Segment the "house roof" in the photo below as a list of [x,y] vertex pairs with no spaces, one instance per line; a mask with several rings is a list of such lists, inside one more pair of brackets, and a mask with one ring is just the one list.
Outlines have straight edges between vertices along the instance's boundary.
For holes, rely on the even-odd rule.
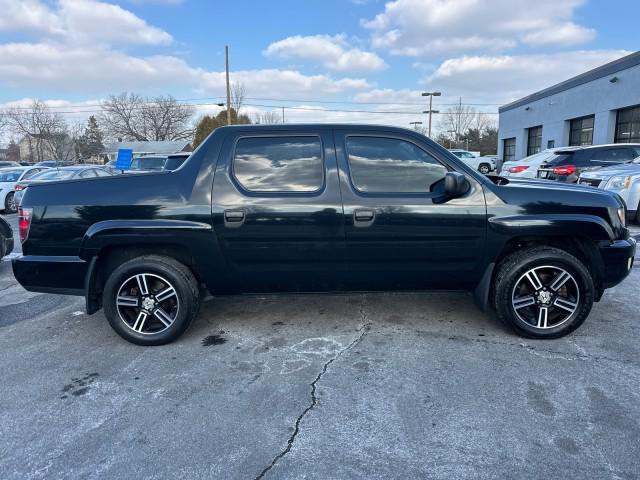
[[525,105],[530,103],[570,89],[616,73],[638,65],[640,65],[640,51],[639,51],[626,56],[596,68],[557,84],[500,107],[498,112],[502,113]]
[[181,140],[179,141],[135,141],[113,142],[106,145],[103,152],[107,154],[112,153],[116,153],[120,149],[131,149],[135,153],[144,153],[167,154],[181,152],[190,147],[190,142],[186,140]]

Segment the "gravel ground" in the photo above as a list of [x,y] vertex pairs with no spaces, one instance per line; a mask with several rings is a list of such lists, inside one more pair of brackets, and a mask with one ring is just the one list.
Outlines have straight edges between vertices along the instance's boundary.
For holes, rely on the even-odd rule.
[[126,343],[111,330],[102,314],[84,315],[82,299],[25,292],[14,280],[9,262],[0,262],[0,385],[0,479],[73,478],[307,478],[330,479],[359,478],[577,478],[640,478],[640,297],[640,273],[637,267],[623,284],[607,292],[584,325],[571,336],[550,342],[519,339],[488,314],[479,313],[469,295],[452,293],[276,296],[208,299],[193,327],[175,344],[147,349]]

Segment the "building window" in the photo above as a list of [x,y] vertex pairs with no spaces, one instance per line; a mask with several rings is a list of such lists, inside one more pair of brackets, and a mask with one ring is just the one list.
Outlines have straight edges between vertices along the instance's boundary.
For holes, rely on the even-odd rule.
[[508,138],[503,140],[503,162],[506,162],[515,160],[516,144],[516,138]]
[[587,146],[593,144],[593,136],[594,122],[595,116],[590,116],[574,119],[570,121],[570,133],[569,146]]
[[551,149],[555,148],[555,140],[548,140],[547,145],[547,149]]
[[542,138],[542,126],[536,126],[528,129],[528,133],[527,156],[528,156],[541,152]]
[[640,106],[639,106],[618,110],[617,114],[615,143],[640,143]]

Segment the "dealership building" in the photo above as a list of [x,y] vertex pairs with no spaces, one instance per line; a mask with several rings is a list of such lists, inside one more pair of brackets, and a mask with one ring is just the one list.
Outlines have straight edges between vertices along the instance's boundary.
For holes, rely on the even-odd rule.
[[554,147],[640,142],[640,51],[632,54],[505,105],[499,109],[499,125],[498,158],[504,161],[517,160],[545,149]]

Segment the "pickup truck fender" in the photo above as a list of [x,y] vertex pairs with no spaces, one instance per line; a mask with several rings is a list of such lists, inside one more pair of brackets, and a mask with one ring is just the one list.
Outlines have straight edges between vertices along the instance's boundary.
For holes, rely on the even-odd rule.
[[[219,259],[217,249],[217,242],[211,225],[206,223],[182,220],[160,219],[152,220],[108,220],[95,223],[85,233],[80,248],[79,257],[89,263],[85,281],[85,296],[87,304],[87,314],[95,313],[99,308],[99,299],[95,296],[96,282],[96,273],[100,252],[107,248],[123,245],[127,248],[143,247],[147,245],[169,245],[182,247],[193,257],[199,260],[198,264],[194,263],[193,267],[201,278],[206,278],[207,274],[214,270],[214,266]],[[207,261],[207,265],[202,264],[202,260]]]
[[[494,246],[488,253],[488,258],[492,259],[486,268],[481,280],[473,292],[475,303],[484,311],[488,308],[490,291],[496,267],[496,261],[500,255],[506,243],[513,238],[522,237],[560,237],[567,236],[588,238],[596,243],[603,241],[609,242],[614,239],[615,235],[610,225],[601,217],[585,214],[546,214],[542,215],[522,215],[496,216],[489,218],[489,239],[499,240],[488,242]],[[596,268],[601,271],[600,258],[594,258]]]

